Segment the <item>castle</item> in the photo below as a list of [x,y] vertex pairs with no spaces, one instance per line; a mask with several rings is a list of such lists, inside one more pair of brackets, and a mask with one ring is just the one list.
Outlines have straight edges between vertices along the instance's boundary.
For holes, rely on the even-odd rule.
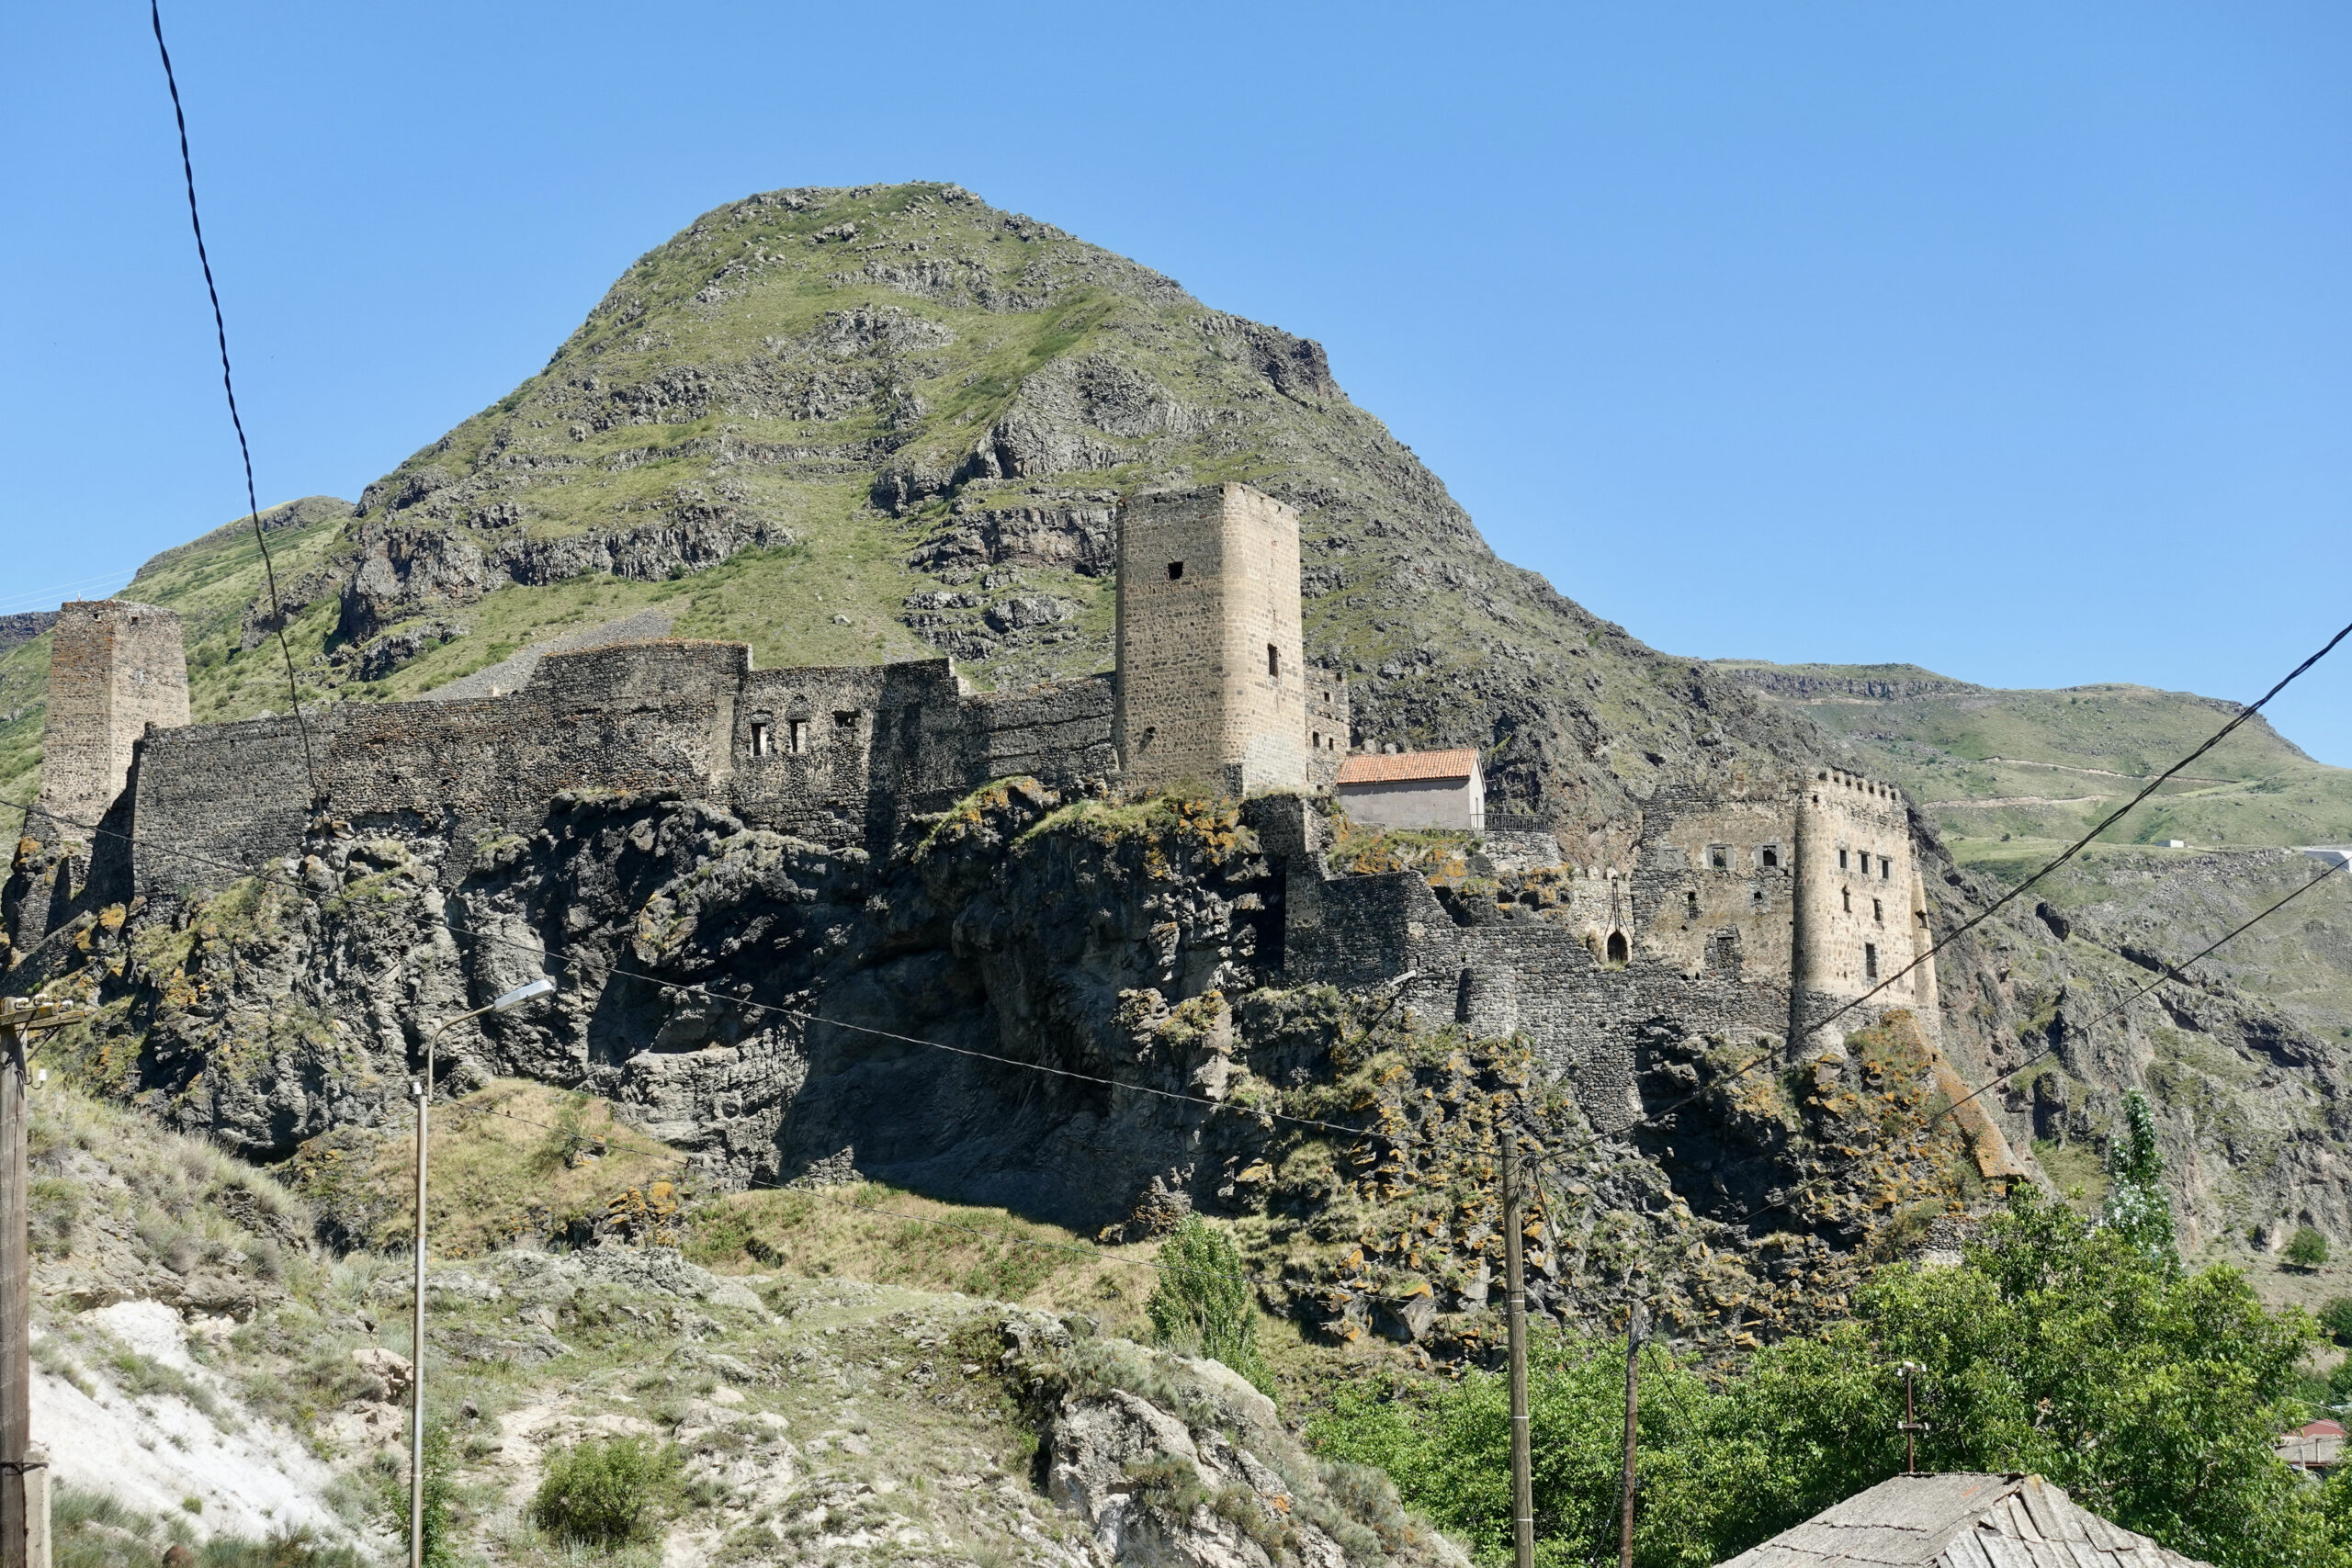
[[[28,821],[12,904],[16,955],[107,903],[164,902],[299,852],[316,818],[473,836],[534,829],[566,792],[659,792],[713,801],[751,824],[886,855],[913,818],[944,809],[988,780],[1017,775],[1091,787],[1202,786],[1238,797],[1285,886],[1276,973],[1284,983],[1395,987],[1410,1008],[1489,1033],[1521,1031],[1604,1128],[1640,1114],[1635,1081],[1660,1019],[1690,1032],[1809,1053],[1820,1018],[1899,975],[1844,1027],[1908,1007],[1932,1032],[1939,1009],[1932,960],[1904,973],[1928,943],[1928,914],[1904,799],[1890,786],[1827,767],[1713,795],[1658,795],[1625,864],[1559,868],[1542,909],[1439,897],[1420,874],[1333,874],[1326,803],[1353,745],[1345,678],[1304,660],[1296,512],[1246,485],[1135,496],[1120,512],[1115,670],[1016,694],[974,692],[945,659],[854,667],[757,670],[744,644],[660,639],[546,655],[523,688],[503,695],[330,706],[311,716],[190,726],[178,622],[167,610],[114,600],[65,605],[54,646],[42,795]],[[1512,835],[1519,864],[1558,862],[1547,833]]]

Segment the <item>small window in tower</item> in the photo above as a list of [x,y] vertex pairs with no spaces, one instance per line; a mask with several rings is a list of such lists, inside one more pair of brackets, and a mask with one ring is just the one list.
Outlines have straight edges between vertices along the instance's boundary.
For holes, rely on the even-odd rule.
[[1183,574],[1184,563],[1181,561],[1170,561],[1167,566],[1167,577],[1171,581],[1181,580]]
[[1728,870],[1729,853],[1727,846],[1718,845],[1710,845],[1708,851],[1708,863],[1712,869]]
[[1873,897],[1872,904],[1873,919],[1875,923],[1884,924],[1883,901]]
[[772,731],[769,725],[763,722],[753,722],[750,727],[750,750],[753,756],[767,756],[773,753]]
[[1879,870],[1882,880],[1888,880],[1891,875],[1891,858],[1882,855],[1879,860]]
[[790,751],[795,754],[806,754],[808,746],[808,721],[804,719],[792,719],[788,725],[788,740]]
[[1610,933],[1606,942],[1607,961],[1613,964],[1623,964],[1629,961],[1630,952],[1628,940],[1621,930]]
[[1310,750],[1322,750],[1322,738],[1319,732],[1310,734]]
[[1841,889],[1841,901],[1844,912],[1850,913],[1852,909],[1850,889]]
[[837,730],[854,730],[860,720],[860,714],[854,711],[837,711],[832,715]]
[[1841,871],[1849,869],[1849,852],[1842,848],[1838,851],[1838,867]]
[[1777,869],[1780,865],[1778,846],[1774,845],[1766,845],[1761,847],[1759,853],[1761,866],[1766,869]]
[[1751,892],[1751,904],[1754,908],[1760,910],[1767,905],[1767,896],[1762,888],[1753,888]]
[[1280,651],[1278,645],[1269,644],[1267,648],[1267,661],[1269,677],[1279,678],[1281,674]]
[[1695,890],[1688,890],[1686,894],[1686,919],[1695,919],[1700,913],[1699,899]]
[[1879,951],[1875,943],[1864,943],[1866,978],[1874,981],[1879,978]]

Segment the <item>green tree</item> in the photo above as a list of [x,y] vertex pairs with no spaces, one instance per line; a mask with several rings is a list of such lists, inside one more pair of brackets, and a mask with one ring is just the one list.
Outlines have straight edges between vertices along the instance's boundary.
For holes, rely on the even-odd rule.
[[[1380,1377],[1344,1388],[1307,1423],[1310,1437],[1325,1454],[1388,1470],[1407,1500],[1468,1540],[1481,1563],[1510,1562],[1511,1529],[1508,1389],[1501,1375],[1475,1370],[1452,1387]],[[1530,1348],[1531,1468],[1540,1568],[1570,1568],[1616,1560],[1624,1396],[1623,1341],[1538,1332]],[[1760,1446],[1737,1434],[1727,1402],[1693,1367],[1653,1345],[1642,1352],[1636,1562],[1644,1568],[1703,1568],[1715,1562],[1745,1491],[1771,1484]]]
[[2308,1271],[2316,1270],[2327,1262],[2330,1255],[2330,1247],[2325,1235],[2311,1225],[2302,1225],[2298,1228],[2285,1250],[2286,1260],[2294,1267]]
[[1196,1214],[1187,1214],[1159,1250],[1159,1279],[1146,1306],[1157,1337],[1167,1346],[1219,1361],[1272,1398],[1274,1386],[1256,1344],[1256,1315],[1250,1288],[1238,1247],[1227,1233]]
[[[2352,1519],[2352,1493],[2326,1507],[2274,1458],[2275,1435],[2301,1421],[2299,1366],[2318,1337],[2308,1315],[2266,1310],[2239,1273],[2221,1265],[2190,1273],[2111,1223],[2092,1224],[2024,1188],[1955,1268],[1886,1267],[1857,1292],[1853,1314],[1815,1336],[1791,1338],[1757,1354],[1717,1388],[1662,1352],[1645,1352],[1637,1561],[1645,1568],[1688,1568],[1722,1560],[1899,1471],[1903,1462],[1901,1362],[1919,1363],[1922,1470],[2040,1472],[2067,1488],[2085,1506],[2220,1568],[2345,1568],[2352,1536],[2331,1543],[2329,1518]],[[1342,1394],[1309,1426],[1323,1451],[1387,1468],[1408,1501],[1472,1538],[1485,1562],[1506,1562],[1508,1426],[1497,1379],[1474,1371],[1456,1385],[1371,1385]],[[1531,1387],[1538,1514],[1548,1563],[1606,1560],[1622,1412],[1622,1343],[1564,1339],[1536,1359]]]
[[2330,1298],[2317,1313],[2318,1321],[2338,1346],[2352,1347],[2352,1297],[2339,1296]]
[[[2090,1224],[2024,1188],[1957,1269],[1883,1269],[1858,1297],[1856,1316],[1826,1342],[1837,1376],[1817,1391],[1791,1387],[1800,1423],[1852,1386],[1857,1364],[1923,1363],[1923,1469],[2037,1471],[2064,1486],[2086,1506],[2186,1553],[2231,1568],[2317,1561],[2317,1521],[2292,1477],[2273,1457],[2276,1434],[2298,1421],[2299,1364],[2316,1340],[2315,1325],[2301,1312],[2269,1312],[2237,1271],[2219,1265],[2188,1274],[2116,1226]],[[1849,1456],[1875,1461],[1849,1472],[1843,1491],[1894,1470],[1896,1393],[1883,1381],[1874,1421],[1851,1429],[1883,1434],[1875,1443],[1843,1440]],[[1815,1424],[1814,1437],[1826,1449],[1840,1439]]]
[[2102,1222],[2126,1240],[2168,1266],[2177,1266],[2174,1213],[2162,1178],[2164,1165],[2158,1146],[2154,1113],[2144,1094],[2135,1089],[2125,1094],[2125,1134],[2111,1146],[2109,1157],[2110,1189],[2103,1208]]

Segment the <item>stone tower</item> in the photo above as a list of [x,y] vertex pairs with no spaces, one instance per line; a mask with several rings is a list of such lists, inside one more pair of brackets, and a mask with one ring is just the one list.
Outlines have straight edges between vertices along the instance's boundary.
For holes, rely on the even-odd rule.
[[1894,787],[1834,768],[1818,768],[1800,781],[1795,806],[1795,874],[1792,966],[1792,1047],[1800,1055],[1838,1043],[1891,1008],[1911,1008],[1930,1040],[1935,1039],[1937,998],[1933,959],[1928,959],[1824,1032],[1817,1021],[1841,1003],[1868,993],[1903,971],[1931,944],[1925,897],[1912,856],[1909,811]]
[[1200,489],[1138,495],[1120,510],[1117,599],[1117,693],[1114,739],[1126,783],[1149,787],[1193,780],[1235,795],[1308,787],[1306,672],[1302,657],[1298,515],[1294,509],[1245,485],[1229,483]]
[[60,819],[51,831],[73,838],[87,837],[79,824],[96,824],[124,788],[134,746],[150,724],[183,728],[190,719],[181,621],[175,613],[152,605],[110,600],[65,603],[53,627],[53,646],[48,685],[39,809]]

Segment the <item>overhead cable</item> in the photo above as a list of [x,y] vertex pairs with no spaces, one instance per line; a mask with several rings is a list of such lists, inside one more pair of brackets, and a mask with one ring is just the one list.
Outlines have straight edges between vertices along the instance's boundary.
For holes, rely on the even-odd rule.
[[[1791,1048],[1862,1005],[1923,964],[2072,860],[2102,833],[2255,716],[2271,700],[2352,634],[2352,624],[2346,625],[2251,705],[2244,707],[2196,749],[2146,784],[2131,800],[2107,816],[2065,850],[1873,987],[1806,1026],[1790,1043]],[[1632,1125],[1657,1122],[1772,1059],[1773,1053],[1764,1051],[1723,1079],[1637,1118]],[[1801,994],[1794,1001],[1802,1009]]]
[[249,446],[235,399],[224,317],[200,223],[192,159],[184,111],[160,17],[160,0],[151,0],[151,20],[171,96],[177,129],[191,225],[215,322],[224,391],[241,455],[254,534],[264,561],[276,635],[285,666],[292,710],[301,741],[314,806],[322,800],[289,646],[285,634],[285,616],[271,557],[260,517]]

